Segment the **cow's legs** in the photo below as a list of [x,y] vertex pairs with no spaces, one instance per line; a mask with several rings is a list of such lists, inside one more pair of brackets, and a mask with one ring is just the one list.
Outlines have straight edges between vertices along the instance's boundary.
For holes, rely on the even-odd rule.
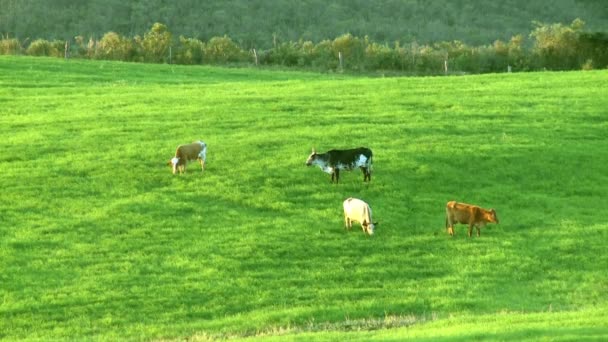
[[205,167],[205,161],[203,159],[199,158],[199,162],[201,166],[202,171],[204,171]]
[[447,232],[448,232],[450,236],[454,236],[454,231],[453,224],[451,224],[446,227],[447,228]]
[[372,180],[372,171],[369,167],[361,166],[361,170],[363,173],[363,182],[368,181],[368,182]]
[[478,237],[480,237],[480,226],[477,226],[476,224],[477,236]]
[[350,219],[345,215],[345,228],[346,230],[350,230],[352,226],[352,223]]
[[474,224],[470,223],[468,229],[468,237],[471,237],[472,235],[473,225]]
[[453,236],[454,234],[453,223],[450,218],[448,213],[446,213],[445,225],[446,229],[450,236]]
[[362,171],[364,178],[364,183],[367,179],[367,175],[366,168],[364,167],[360,167]]
[[338,183],[339,181],[339,177],[340,169],[336,168],[334,171],[335,177],[335,182]]

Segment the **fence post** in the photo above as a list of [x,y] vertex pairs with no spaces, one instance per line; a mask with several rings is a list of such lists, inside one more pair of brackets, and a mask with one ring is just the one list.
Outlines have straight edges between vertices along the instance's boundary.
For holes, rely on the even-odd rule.
[[343,56],[342,52],[339,52],[339,56],[338,54],[339,60],[339,68],[341,72],[343,69]]
[[258,66],[258,55],[256,49],[254,48],[253,50],[255,65]]
[[69,55],[69,41],[67,40],[65,41],[64,52],[64,56],[66,60],[68,60],[70,56]]
[[508,73],[511,73],[512,72],[512,68],[509,64],[508,66],[507,70],[508,68]]

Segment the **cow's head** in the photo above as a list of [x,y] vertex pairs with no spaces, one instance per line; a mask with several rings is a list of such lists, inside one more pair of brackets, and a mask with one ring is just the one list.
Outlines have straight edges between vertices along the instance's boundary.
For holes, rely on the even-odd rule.
[[175,157],[168,161],[167,165],[171,165],[172,166],[172,170],[173,174],[176,174],[178,169],[179,158]]
[[496,223],[498,224],[499,222],[496,212],[494,209],[490,209],[487,213],[486,217],[489,222]]
[[317,154],[315,149],[313,146],[312,151],[312,152],[308,158],[306,162],[306,165],[309,166],[313,165],[317,157]]
[[375,226],[379,223],[375,222],[367,222],[365,219],[363,223],[362,222],[362,227],[365,233],[369,235],[373,235],[374,234]]

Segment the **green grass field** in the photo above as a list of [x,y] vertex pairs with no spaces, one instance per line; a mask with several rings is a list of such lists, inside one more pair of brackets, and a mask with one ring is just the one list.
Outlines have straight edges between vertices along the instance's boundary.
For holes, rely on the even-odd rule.
[[[374,78],[279,71],[135,64],[2,56],[0,66],[0,340],[211,340],[215,339],[346,340],[591,340],[608,340],[608,72],[529,73],[452,77]],[[328,174],[304,164],[313,146],[319,150],[368,146],[374,151],[374,171],[371,183],[365,185],[360,171],[341,173],[341,184],[330,184]],[[451,199],[496,209],[501,223],[483,228],[480,237],[467,238],[466,226],[458,225],[453,239],[444,230],[444,206]],[[379,224],[374,237],[366,237],[358,226],[348,233],[343,229],[342,201],[353,195],[371,204]],[[193,162],[184,176],[174,176],[166,164],[179,144],[201,139],[208,143],[207,169],[203,175]]]

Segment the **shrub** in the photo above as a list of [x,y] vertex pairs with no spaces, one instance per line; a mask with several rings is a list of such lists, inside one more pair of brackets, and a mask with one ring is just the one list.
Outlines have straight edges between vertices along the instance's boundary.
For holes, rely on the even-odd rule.
[[172,34],[168,30],[166,25],[159,23],[155,23],[148,33],[144,34],[144,38],[140,42],[145,63],[146,62],[162,63],[168,60],[168,54],[171,43]]
[[107,32],[98,43],[98,45],[95,54],[97,58],[115,60],[129,61],[133,59],[135,51],[132,41],[125,37],[123,37],[114,32]]
[[590,59],[588,59],[582,64],[581,69],[584,70],[593,70],[594,68],[593,61]]
[[397,55],[396,53],[397,49],[393,50],[389,46],[385,45],[381,45],[376,43],[371,43],[366,47],[365,54],[365,65],[366,69],[377,70],[386,70],[397,69]]
[[203,62],[205,45],[202,41],[192,38],[187,38],[181,35],[179,39],[180,44],[176,53],[175,57],[176,63],[181,64],[200,64]]
[[312,66],[316,68],[326,69],[330,70],[338,68],[339,62],[337,55],[335,57],[334,54],[332,45],[332,41],[327,40],[323,40],[315,46],[312,52],[313,53],[312,60]]
[[342,53],[344,66],[345,69],[360,69],[363,64],[365,56],[365,42],[358,38],[350,34],[345,34],[333,40],[332,48],[335,59],[339,57],[339,53]]
[[42,39],[37,39],[30,44],[26,50],[26,55],[37,56],[58,56],[59,52],[56,45],[46,40]]
[[296,43],[292,42],[284,42],[279,44],[274,48],[269,50],[268,54],[266,57],[265,61],[270,64],[276,64],[286,66],[298,66],[302,57],[301,51]]
[[210,62],[215,63],[220,63],[237,62],[244,61],[246,57],[246,53],[239,48],[237,44],[232,41],[227,35],[220,37],[214,37],[209,40],[204,49],[205,55]]
[[0,54],[5,55],[13,55],[20,54],[21,52],[21,46],[18,40],[13,38],[14,39],[7,39],[9,38],[0,40]]
[[559,23],[549,25],[536,22],[536,28],[530,33],[530,37],[534,39],[534,45],[533,52],[538,60],[540,67],[556,70],[564,70],[576,68],[580,64],[578,60],[578,42],[580,33],[585,23],[579,19],[575,19],[570,26],[565,26]]

